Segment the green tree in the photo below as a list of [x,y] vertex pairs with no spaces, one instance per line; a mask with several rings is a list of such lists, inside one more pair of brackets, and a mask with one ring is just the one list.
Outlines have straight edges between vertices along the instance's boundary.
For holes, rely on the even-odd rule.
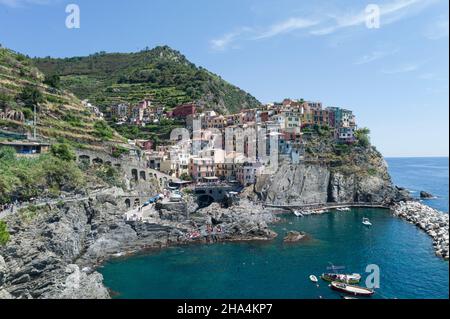
[[36,86],[32,85],[25,85],[21,93],[19,94],[18,99],[24,102],[26,107],[33,108],[40,103],[44,102],[44,98],[41,92]]
[[73,149],[69,144],[63,143],[59,143],[51,146],[51,151],[52,155],[64,161],[73,161],[77,158]]
[[2,246],[6,244],[9,240],[10,239],[10,235],[7,229],[7,226],[5,222],[4,221],[0,221],[0,246]]
[[366,148],[370,146],[370,130],[367,128],[362,128],[355,131],[355,137],[357,141],[359,146]]
[[[42,176],[44,184],[48,188],[59,190],[69,191],[73,191],[85,185],[85,180],[83,174],[76,164],[75,162],[67,162],[57,158],[50,156],[42,163],[42,173],[41,178]],[[39,182],[39,177],[35,179]]]
[[45,78],[44,83],[54,88],[60,89],[59,88],[61,87],[61,83],[60,78],[58,75],[47,75]]
[[192,181],[192,177],[188,174],[187,173],[183,173],[180,177],[181,180],[186,181]]

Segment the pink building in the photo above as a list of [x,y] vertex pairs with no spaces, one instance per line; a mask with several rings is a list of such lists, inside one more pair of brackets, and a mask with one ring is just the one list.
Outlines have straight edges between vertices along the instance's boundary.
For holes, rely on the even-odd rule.
[[214,177],[215,175],[215,166],[214,162],[212,158],[191,158],[189,162],[189,173],[194,180],[197,181],[207,177]]

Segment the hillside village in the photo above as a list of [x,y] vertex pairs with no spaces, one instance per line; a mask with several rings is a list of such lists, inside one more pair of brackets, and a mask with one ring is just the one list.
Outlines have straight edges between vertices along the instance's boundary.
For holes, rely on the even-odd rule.
[[[130,181],[137,183],[144,168],[152,171],[148,175],[159,176],[157,185],[163,188],[168,187],[171,181],[180,180],[196,187],[206,183],[210,186],[217,184],[228,184],[245,186],[254,185],[262,175],[269,176],[275,173],[279,164],[287,163],[298,164],[314,161],[329,164],[340,157],[341,153],[351,154],[350,146],[369,146],[368,130],[358,130],[355,116],[351,110],[335,107],[325,107],[319,102],[289,99],[274,103],[264,104],[259,103],[257,107],[246,108],[246,103],[234,106],[235,112],[223,112],[201,99],[177,104],[165,103],[151,94],[137,102],[119,99],[117,103],[97,105],[86,98],[81,100],[62,87],[59,75],[44,75],[34,65],[35,61],[7,49],[2,49],[0,80],[2,81],[0,111],[0,149],[14,149],[19,158],[38,158],[42,153],[61,157],[61,150],[65,150],[64,160],[83,159],[82,152],[88,152],[95,165],[91,173],[110,184],[118,185],[119,166],[121,160],[123,173],[130,174]],[[9,159],[8,170],[11,180],[6,180],[2,195],[6,202],[31,199],[46,188],[46,179],[20,181],[15,179],[14,169],[18,164]],[[78,167],[73,167],[74,176],[60,181],[52,192],[56,194],[65,188],[67,181],[81,174]],[[130,168],[128,173],[127,161],[138,161],[140,173]],[[27,161],[22,161],[23,171],[29,172]],[[102,162],[95,160],[107,156],[111,159]],[[118,164],[108,168],[110,161]],[[92,59],[107,58],[107,54]],[[349,163],[354,160],[349,158],[343,161]],[[169,50],[169,54],[182,58]],[[52,174],[45,170],[42,174]]]
[[[159,170],[174,177],[197,181],[239,181],[243,186],[255,183],[257,176],[262,173],[269,160],[264,160],[271,152],[270,136],[276,136],[279,159],[297,163],[304,159],[305,148],[304,135],[319,129],[326,129],[335,141],[340,144],[353,144],[356,140],[355,133],[357,129],[356,119],[352,111],[336,107],[325,107],[319,102],[309,102],[302,100],[286,99],[279,103],[270,103],[254,109],[246,109],[234,114],[222,115],[193,103],[182,104],[168,111],[162,106],[153,104],[151,100],[144,100],[134,106],[122,103],[110,107],[106,116],[111,120],[116,121],[116,125],[135,125],[141,127],[148,125],[157,125],[162,121],[172,120],[181,121],[194,139],[201,140],[199,150],[193,153],[193,140],[181,143],[177,139],[159,146],[151,140],[137,140],[133,142],[143,150],[150,168]],[[239,132],[258,132],[265,129],[266,145],[265,150],[259,149],[252,154],[249,139],[239,142]],[[201,123],[194,129],[194,122]],[[230,143],[228,136],[235,139]],[[260,144],[257,138],[253,144]]]

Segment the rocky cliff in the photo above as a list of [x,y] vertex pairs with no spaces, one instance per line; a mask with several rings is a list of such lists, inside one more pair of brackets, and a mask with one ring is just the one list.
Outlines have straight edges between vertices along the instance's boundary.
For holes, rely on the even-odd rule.
[[[267,224],[277,219],[270,213],[264,212],[261,207],[244,200],[239,206],[224,210],[216,204],[200,211],[188,203],[179,209],[169,210],[165,207],[158,212],[159,216],[149,222],[126,222],[123,213],[127,210],[120,199],[125,195],[121,189],[106,189],[88,199],[57,205],[49,205],[32,214],[26,213],[18,213],[5,218],[11,237],[6,246],[0,246],[0,298],[33,298],[102,299],[111,297],[104,285],[102,275],[94,270],[100,263],[114,256],[122,256],[146,249],[152,249],[192,242],[203,242],[209,240],[259,240],[270,239],[277,235],[269,229]],[[187,234],[205,229],[207,225],[220,225],[222,230],[220,236],[211,237],[202,235],[192,238]]]
[[394,186],[388,173],[386,163],[380,154],[375,150],[371,148],[366,150],[359,150],[350,157],[338,161],[324,160],[307,160],[299,164],[281,164],[277,172],[273,175],[263,175],[257,182],[254,189],[259,198],[267,204],[280,205],[300,205],[334,203],[363,203],[388,204],[408,198],[409,194]]

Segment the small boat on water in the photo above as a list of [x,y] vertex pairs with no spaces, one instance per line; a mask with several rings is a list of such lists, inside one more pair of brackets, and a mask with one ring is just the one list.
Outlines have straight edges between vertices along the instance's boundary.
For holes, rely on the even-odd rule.
[[368,226],[372,226],[372,224],[368,218],[363,218],[362,223],[363,225]]
[[318,282],[318,278],[314,275],[310,275],[309,278],[312,282],[317,283]]
[[303,217],[303,216],[302,212],[296,210],[293,212],[295,216],[299,217]]
[[350,211],[350,208],[348,207],[344,207],[342,208],[338,208],[335,210],[343,212],[348,211]]
[[343,295],[342,297],[341,295],[342,299],[359,299],[357,298]]
[[356,273],[350,274],[344,274],[328,273],[324,273],[326,274],[322,274],[321,278],[325,281],[332,282],[340,282],[348,284],[358,284],[361,280],[361,275]]
[[350,285],[344,283],[338,282],[332,282],[330,285],[331,289],[342,292],[352,295],[357,296],[371,296],[374,294],[374,290],[372,289],[362,287],[358,286]]

